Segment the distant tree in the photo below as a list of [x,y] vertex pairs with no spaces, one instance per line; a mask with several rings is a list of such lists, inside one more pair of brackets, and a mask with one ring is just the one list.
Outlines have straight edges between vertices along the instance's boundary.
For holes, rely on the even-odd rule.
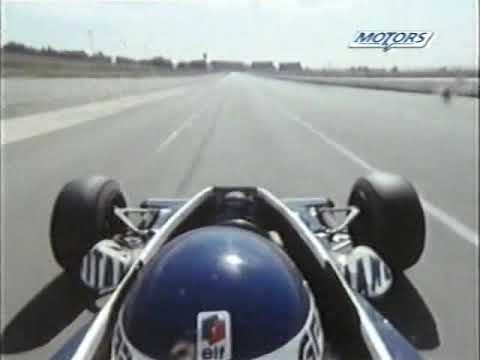
[[446,73],[448,72],[448,68],[445,66],[441,67],[438,69],[439,74],[440,73]]
[[2,47],[2,51],[19,53],[30,54],[34,54],[39,51],[31,47],[27,47],[26,45],[20,43],[12,42],[8,42]]
[[394,66],[391,68],[391,72],[394,73],[398,73],[398,66]]
[[136,60],[127,57],[117,56],[116,59],[116,63],[119,64],[132,64],[136,63]]

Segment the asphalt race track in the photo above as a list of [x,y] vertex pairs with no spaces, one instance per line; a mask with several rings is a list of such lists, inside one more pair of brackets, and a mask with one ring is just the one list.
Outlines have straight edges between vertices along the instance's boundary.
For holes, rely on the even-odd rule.
[[[396,283],[396,302],[377,306],[421,351],[426,359],[478,359],[478,227],[477,190],[478,98],[453,98],[447,103],[439,96],[312,85],[239,74],[217,75],[184,78],[130,80],[140,82],[130,90],[127,79],[115,80],[104,79],[101,87],[94,79],[30,80],[8,79],[4,85],[6,98],[2,128],[2,230],[1,267],[2,295],[1,323],[4,359],[43,359],[54,353],[68,337],[90,320],[96,310],[68,281],[52,258],[48,238],[49,215],[57,192],[69,179],[90,174],[104,174],[120,180],[134,205],[148,196],[186,197],[209,185],[260,185],[282,197],[327,195],[343,204],[355,179],[373,169],[381,169],[401,174],[413,182],[421,194],[427,215],[427,246],[421,261]],[[74,85],[81,81],[81,91]]]

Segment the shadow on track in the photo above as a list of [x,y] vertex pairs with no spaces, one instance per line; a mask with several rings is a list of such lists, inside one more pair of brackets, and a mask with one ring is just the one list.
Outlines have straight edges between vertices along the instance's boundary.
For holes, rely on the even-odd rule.
[[374,307],[386,318],[391,322],[393,326],[415,346],[418,350],[432,350],[440,345],[440,341],[437,326],[432,314],[426,304],[417,290],[406,276],[402,274],[395,279],[394,284],[387,297],[379,301],[373,302]]
[[64,273],[62,273],[41,290],[10,322],[5,328],[1,338],[1,354],[11,354],[30,350],[43,345],[47,343],[71,323],[86,309],[96,311],[93,298],[87,291],[73,284],[70,278]]
[[[88,292],[72,283],[71,279],[63,272],[44,288],[17,314],[5,328],[1,338],[1,354],[11,354],[30,350],[46,344],[71,323],[86,309],[94,312],[98,311],[93,297]],[[374,307],[385,317],[419,350],[431,350],[441,345],[436,324],[432,314],[413,284],[402,274],[395,280],[394,285],[386,298],[373,303]]]

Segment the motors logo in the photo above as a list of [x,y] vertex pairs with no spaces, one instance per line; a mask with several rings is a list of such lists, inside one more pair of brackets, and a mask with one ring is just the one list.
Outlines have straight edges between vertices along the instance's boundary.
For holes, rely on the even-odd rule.
[[356,32],[353,40],[349,45],[350,48],[382,48],[386,51],[392,48],[422,48],[426,46],[433,36],[434,32],[420,30],[414,31],[379,31],[361,30]]
[[197,360],[231,360],[231,327],[230,314],[225,311],[214,311],[212,312],[202,312],[197,315]]

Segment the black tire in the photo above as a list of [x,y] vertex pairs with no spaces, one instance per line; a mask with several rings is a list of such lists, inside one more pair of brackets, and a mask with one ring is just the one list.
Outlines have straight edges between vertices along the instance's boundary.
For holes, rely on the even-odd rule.
[[425,218],[419,197],[411,183],[399,176],[386,173],[375,172],[365,177],[359,178],[353,186],[348,203],[360,209],[360,214],[351,224],[349,228],[354,245],[365,245],[374,249],[387,263],[395,271],[402,271],[417,263],[423,252],[425,244]]
[[58,264],[69,274],[77,277],[81,262],[85,254],[101,239],[109,238],[125,229],[123,224],[114,214],[114,207],[126,207],[126,200],[117,182],[102,176],[92,176],[85,178],[73,180],[65,185],[56,199],[51,218],[50,229],[50,241],[54,257]]

